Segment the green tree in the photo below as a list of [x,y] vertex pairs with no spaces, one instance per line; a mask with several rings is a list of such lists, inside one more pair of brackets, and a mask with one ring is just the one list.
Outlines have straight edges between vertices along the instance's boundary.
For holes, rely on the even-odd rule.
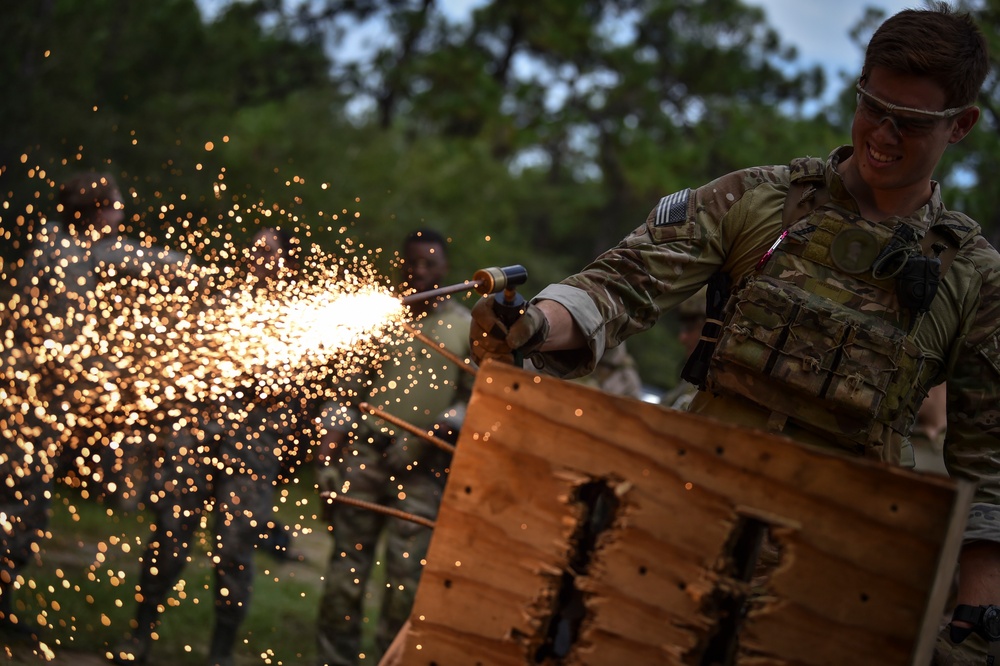
[[[0,78],[8,87],[0,102],[0,119],[9,130],[0,140],[0,163],[6,166],[4,185],[9,211],[39,210],[51,213],[53,186],[71,171],[98,167],[119,175],[122,186],[135,192],[130,209],[138,215],[135,232],[158,234],[173,217],[215,218],[221,204],[213,197],[187,195],[203,189],[206,176],[222,169],[206,146],[223,141],[235,111],[283,98],[297,90],[327,86],[328,61],[320,45],[292,37],[282,24],[265,28],[259,19],[267,8],[263,2],[233,4],[213,23],[206,25],[194,0],[166,0],[154,3],[135,3],[119,0],[54,0],[38,3],[16,3],[5,11],[4,34],[6,49],[0,63]],[[39,182],[25,182],[23,172],[38,165],[50,185],[39,193]],[[13,213],[7,213],[5,226],[13,226]]]

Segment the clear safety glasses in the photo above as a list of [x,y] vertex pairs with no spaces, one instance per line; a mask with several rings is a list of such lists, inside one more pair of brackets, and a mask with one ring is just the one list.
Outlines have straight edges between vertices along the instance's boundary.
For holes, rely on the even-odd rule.
[[887,118],[901,137],[917,138],[927,136],[937,127],[940,120],[953,118],[967,109],[971,108],[972,104],[961,107],[951,108],[940,111],[931,111],[892,104],[876,96],[864,89],[859,81],[856,86],[857,94],[857,112],[868,121],[878,126]]

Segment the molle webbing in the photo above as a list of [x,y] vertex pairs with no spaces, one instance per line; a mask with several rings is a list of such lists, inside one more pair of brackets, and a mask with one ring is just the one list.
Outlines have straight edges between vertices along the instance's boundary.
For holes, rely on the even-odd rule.
[[[823,160],[807,158],[792,163],[790,185],[783,214],[785,233],[776,249],[730,300],[725,325],[713,358],[707,383],[709,390],[738,394],[773,412],[768,426],[780,430],[788,418],[807,429],[826,435],[848,449],[886,460],[898,459],[898,450],[882,450],[907,432],[921,391],[918,386],[925,359],[913,339],[913,314],[900,308],[894,279],[876,279],[867,268],[872,257],[889,243],[895,229],[866,221],[854,212],[829,203]],[[922,235],[920,253],[941,258],[941,279],[962,243],[977,230],[966,217],[946,212]],[[859,238],[864,258],[857,270],[849,270],[853,245],[834,240],[846,232],[842,239]]]

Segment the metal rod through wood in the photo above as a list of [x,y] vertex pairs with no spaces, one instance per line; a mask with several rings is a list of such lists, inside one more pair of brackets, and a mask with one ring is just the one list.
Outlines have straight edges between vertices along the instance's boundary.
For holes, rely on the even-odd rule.
[[337,502],[372,511],[393,517],[405,520],[433,529],[435,526],[435,521],[430,520],[421,516],[375,503],[348,497],[344,495],[329,491],[320,492],[320,497],[324,499]]
[[363,411],[367,411],[391,423],[396,426],[409,432],[450,453],[454,453],[455,446],[433,435],[429,432],[421,429],[365,402],[358,403],[358,408]]
[[405,330],[433,350],[457,365],[461,369],[473,375],[477,372],[472,366],[469,360],[461,358],[441,345],[428,337],[416,329],[413,325],[404,322],[403,326]]

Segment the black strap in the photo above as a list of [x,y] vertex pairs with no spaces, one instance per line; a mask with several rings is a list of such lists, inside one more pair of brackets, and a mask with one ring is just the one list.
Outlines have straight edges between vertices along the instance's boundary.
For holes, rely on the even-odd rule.
[[[978,606],[974,606],[962,604],[955,607],[950,626],[950,637],[952,642],[957,644],[963,642],[976,628],[980,621],[982,614],[982,608]],[[954,625],[954,621],[966,622],[973,626],[967,627]]]
[[[987,611],[997,612],[996,606],[976,606],[960,604],[954,610],[949,630],[951,641],[956,644],[963,642],[968,636],[974,632],[980,635],[988,644],[986,666],[1000,666],[1000,639],[991,639],[982,623]],[[954,621],[968,622],[972,627],[961,627],[955,626]]]

